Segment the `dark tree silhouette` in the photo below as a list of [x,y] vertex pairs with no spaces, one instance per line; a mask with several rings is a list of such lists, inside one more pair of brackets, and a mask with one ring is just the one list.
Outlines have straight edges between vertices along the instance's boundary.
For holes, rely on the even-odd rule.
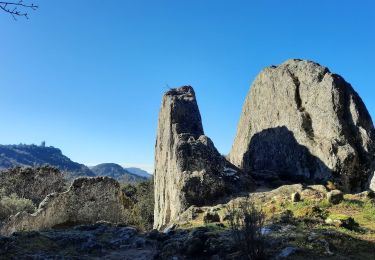
[[35,10],[39,7],[38,6],[32,3],[26,3],[22,0],[18,0],[20,1],[0,1],[0,10],[1,10],[9,14],[17,21],[17,17],[24,17],[29,20],[28,15],[28,10]]

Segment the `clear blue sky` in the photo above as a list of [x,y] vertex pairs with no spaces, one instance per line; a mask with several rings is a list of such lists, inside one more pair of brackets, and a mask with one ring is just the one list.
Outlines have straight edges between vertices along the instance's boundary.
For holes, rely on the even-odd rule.
[[168,86],[192,85],[196,91],[206,134],[211,137],[221,153],[228,153],[234,137],[243,102],[252,82],[261,69],[272,64],[278,64],[289,58],[302,58],[316,61],[343,76],[359,92],[371,114],[375,115],[374,65],[375,55],[375,1],[324,0],[306,1],[234,1],[184,0],[154,1],[136,0],[132,1],[66,0],[33,0],[41,6],[38,11],[30,13],[30,20],[20,19],[16,22],[4,13],[0,13],[1,35],[0,76],[0,144],[25,143],[39,143],[44,140],[50,145],[58,147],[73,160],[90,165],[103,162],[113,162],[129,165],[137,165],[147,169],[152,168],[158,112],[162,95]]

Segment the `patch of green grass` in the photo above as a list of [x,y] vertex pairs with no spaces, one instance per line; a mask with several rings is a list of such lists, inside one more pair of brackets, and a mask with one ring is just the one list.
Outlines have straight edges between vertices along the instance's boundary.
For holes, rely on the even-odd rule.
[[214,223],[209,223],[211,224],[207,224],[204,226],[208,228],[210,232],[208,233],[217,234],[218,234],[229,229],[229,227],[225,225],[218,225]]
[[363,207],[363,211],[362,211],[364,218],[368,220],[373,222],[375,228],[375,202],[369,201],[367,201],[364,205]]
[[319,202],[315,201],[307,200],[307,199],[302,201],[294,203],[290,202],[285,205],[287,210],[289,210],[293,212],[294,217],[300,218],[301,217],[312,217],[325,218],[327,214],[325,210],[325,208],[321,208]]
[[318,206],[323,209],[327,209],[331,207],[332,205],[333,204],[329,203],[327,199],[324,199],[318,202]]
[[350,217],[349,216],[342,214],[336,213],[333,213],[329,214],[328,218],[330,218],[334,220],[346,220]]

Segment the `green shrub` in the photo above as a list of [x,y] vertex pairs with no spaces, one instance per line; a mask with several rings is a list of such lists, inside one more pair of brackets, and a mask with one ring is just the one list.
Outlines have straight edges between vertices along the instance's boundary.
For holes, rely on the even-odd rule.
[[3,195],[8,196],[15,194],[20,198],[24,198],[32,200],[35,204],[39,204],[48,194],[55,192],[61,192],[65,190],[67,184],[64,178],[62,173],[56,168],[49,166],[43,166],[34,168],[29,167],[25,168],[17,167],[6,170],[0,172],[0,187],[3,191]]
[[375,222],[375,201],[367,201],[364,205],[363,210],[363,214],[366,219],[370,221]]
[[154,216],[153,218],[154,208],[154,199],[153,178],[151,180],[134,184],[126,184],[122,186],[122,190],[124,197],[124,205],[127,210],[128,224],[133,225],[137,227],[142,230],[151,230],[153,226]]
[[228,218],[229,225],[232,233],[233,238],[238,248],[242,252],[244,259],[255,260],[265,259],[265,239],[262,230],[264,226],[265,217],[264,213],[256,208],[254,203],[248,198],[244,201],[239,202],[236,206],[234,203],[227,208]]
[[36,209],[35,205],[31,200],[23,198],[19,198],[16,194],[12,194],[9,196],[4,196],[0,195],[0,221],[3,221],[10,217],[10,216],[22,211],[25,211],[29,213],[33,213]]

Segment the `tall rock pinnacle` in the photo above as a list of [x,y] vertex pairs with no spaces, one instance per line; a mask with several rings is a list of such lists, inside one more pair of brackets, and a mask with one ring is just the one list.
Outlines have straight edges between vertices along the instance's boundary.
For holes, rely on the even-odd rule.
[[252,183],[248,177],[243,176],[242,172],[228,162],[219,153],[210,139],[204,135],[201,118],[193,88],[188,85],[177,89],[172,89],[165,93],[159,115],[156,145],[155,150],[155,171],[154,180],[155,194],[154,227],[160,229],[178,217],[178,215],[192,205],[201,206],[211,204],[227,194],[239,191],[243,188],[250,188]]

